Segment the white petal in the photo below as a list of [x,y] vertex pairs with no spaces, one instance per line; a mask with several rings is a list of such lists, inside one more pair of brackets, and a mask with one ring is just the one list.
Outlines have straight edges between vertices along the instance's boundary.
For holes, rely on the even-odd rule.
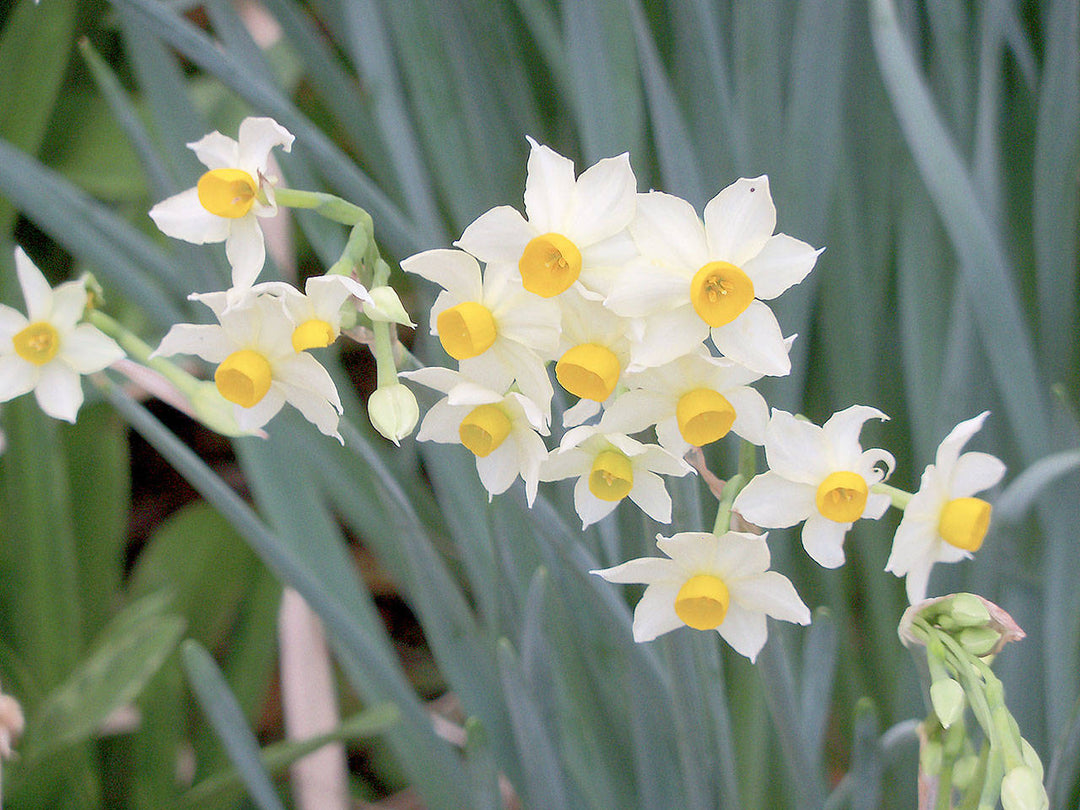
[[832,470],[827,464],[830,448],[822,429],[785,411],[775,409],[765,431],[765,445],[766,457],[770,470],[787,479],[812,485],[815,489]]
[[721,637],[737,652],[753,662],[767,640],[767,620],[765,614],[747,610],[732,601],[722,624],[716,629]]
[[461,443],[460,432],[461,422],[468,413],[469,409],[452,405],[444,398],[435,403],[426,413],[417,434],[417,441],[432,441],[445,444],[457,444]]
[[271,118],[263,117],[247,117],[240,123],[238,134],[237,167],[247,171],[257,178],[257,173],[266,171],[270,153],[274,147],[281,146],[285,152],[290,152],[294,137],[291,133]]
[[525,210],[530,224],[540,233],[553,232],[565,233],[566,221],[575,187],[575,173],[572,161],[558,154],[548,147],[539,144],[530,138],[531,150],[527,165],[527,176],[524,195]]
[[286,400],[286,389],[284,385],[272,383],[268,392],[256,405],[250,408],[244,408],[238,405],[234,405],[234,413],[238,427],[243,431],[248,432],[262,427],[280,411]]
[[40,375],[34,390],[36,399],[43,412],[52,417],[74,423],[77,417],[77,413],[83,401],[83,396],[80,374],[58,363],[53,362],[41,368]]
[[816,511],[815,500],[816,489],[808,484],[795,482],[783,477],[772,469],[754,477],[738,495],[732,508],[753,525],[770,528],[780,528],[792,526],[809,517]]
[[631,344],[631,360],[628,369],[637,371],[662,365],[697,350],[709,334],[708,326],[699,318],[689,304],[666,312],[659,312],[644,318],[640,325],[644,326],[642,336]]
[[671,499],[666,490],[663,479],[654,473],[643,471],[635,471],[633,486],[628,497],[635,503],[648,515],[658,522],[666,524],[671,522]]
[[605,501],[595,497],[588,488],[587,475],[583,475],[575,484],[574,493],[575,508],[582,521],[582,528],[584,529],[605,517],[614,510],[618,502]]
[[976,493],[994,486],[1003,478],[1006,470],[1004,463],[994,455],[978,452],[969,452],[961,455],[953,468],[950,494],[954,497],[968,497]]
[[344,442],[337,429],[341,412],[340,408],[323,396],[306,387],[293,386],[282,382],[277,382],[282,388],[287,401],[300,411],[302,415],[325,435],[335,438],[344,445]]
[[486,263],[511,263],[516,266],[527,243],[541,232],[527,222],[518,211],[509,206],[499,206],[486,212],[466,228],[461,237],[454,244]]
[[197,141],[187,144],[188,147],[194,151],[197,157],[208,169],[231,168],[239,167],[239,153],[237,141],[215,130]]
[[85,286],[82,281],[71,281],[60,284],[52,290],[51,315],[47,318],[62,335],[72,330],[81,319],[86,309],[87,293]]
[[787,346],[775,316],[767,305],[755,299],[740,316],[727,325],[712,328],[711,333],[713,343],[722,355],[754,371],[773,376],[784,376],[791,372]]
[[481,268],[475,258],[462,250],[437,249],[423,252],[408,258],[401,262],[402,269],[428,279],[465,300],[478,302],[482,300]]
[[563,414],[563,426],[567,428],[579,426],[597,414],[601,408],[601,403],[592,400],[582,399],[573,406],[565,410]]
[[692,204],[676,196],[656,191],[638,195],[636,216],[630,227],[631,234],[642,253],[647,257],[658,260],[672,271],[683,274],[688,282],[693,277],[694,273],[709,261],[709,253],[704,228]]
[[189,354],[198,356],[211,363],[221,363],[237,348],[228,341],[225,331],[219,326],[209,325],[177,324],[170,328],[169,332],[163,337],[157,349],[152,353],[150,357],[167,357],[179,354]]
[[657,547],[672,560],[672,565],[679,571],[679,575],[684,578],[706,571],[714,571],[717,549],[721,539],[709,532],[680,532],[669,537],[657,536]]
[[888,495],[871,493],[868,497],[866,506],[861,516],[861,518],[875,520],[880,519],[886,512],[891,504],[891,499]]
[[811,622],[811,613],[788,578],[777,572],[766,571],[751,577],[732,582],[729,586],[732,599],[748,610],[766,614],[780,620],[806,625]]
[[757,390],[744,386],[722,392],[737,412],[731,429],[736,435],[753,444],[760,446],[764,444],[765,430],[769,421],[768,406],[763,396]]
[[16,247],[14,255],[17,275],[25,302],[29,322],[35,322],[41,320],[47,320],[52,311],[53,292],[47,280],[21,247]]
[[57,359],[81,375],[100,371],[123,357],[124,353],[114,340],[101,332],[95,327],[89,324],[80,324],[65,337]]
[[563,226],[579,247],[594,244],[610,237],[627,227],[635,212],[636,182],[627,153],[618,156],[603,159],[588,169],[578,178],[573,197],[575,204]]
[[847,531],[851,528],[852,523],[839,523],[828,519],[816,513],[808,519],[804,525],[802,533],[802,540],[804,548],[814,561],[826,568],[836,568],[842,565],[845,559],[843,544]]
[[5,402],[27,393],[34,389],[39,377],[39,367],[24,360],[13,353],[0,355],[0,402]]
[[741,269],[749,276],[754,286],[755,297],[761,300],[770,300],[778,296],[791,287],[801,282],[813,268],[822,250],[816,250],[807,243],[784,234],[776,234],[769,238],[760,252],[753,258],[741,265]]
[[659,264],[641,260],[623,268],[609,295],[604,302],[614,313],[626,317],[641,317],[658,311],[670,309],[689,302],[689,285],[684,275],[670,270]]
[[505,440],[501,445],[485,457],[476,457],[476,463],[477,473],[482,484],[490,495],[503,494],[514,482],[518,478],[519,470],[513,442]]
[[213,214],[201,205],[196,188],[191,188],[160,202],[151,208],[149,215],[161,231],[171,237],[197,244],[215,243],[225,241],[230,234],[230,220]]
[[984,412],[973,418],[960,423],[945,437],[937,451],[935,463],[937,467],[947,475],[956,461],[962,448],[971,437],[978,431],[989,414],[989,410]]
[[685,625],[677,615],[674,608],[675,599],[681,584],[660,583],[647,587],[634,610],[633,635],[635,641],[640,643],[649,641]]
[[[336,387],[331,376],[315,358],[306,352],[299,352],[275,362],[273,366],[273,376],[293,390],[308,392],[317,398],[331,405],[339,414],[343,411]],[[289,401],[295,405],[295,401],[289,396]]]
[[749,577],[755,577],[765,572],[770,565],[771,557],[766,540],[767,535],[756,535],[740,532],[728,532],[717,539],[710,568],[720,578],[731,584]]
[[226,255],[232,267],[232,284],[234,288],[243,289],[252,286],[262,269],[265,259],[265,244],[263,234],[257,218],[249,213],[243,217],[232,220],[226,243]]
[[704,210],[704,221],[709,247],[709,254],[712,259],[727,261],[741,267],[746,262],[759,254],[776,227],[776,212],[771,198],[768,179],[765,175],[754,179],[741,178],[723,190],[707,204]]
[[863,424],[870,419],[888,420],[888,416],[876,408],[859,405],[853,405],[846,409],[835,413],[822,425],[822,430],[828,442],[839,455],[833,455],[838,464],[846,468],[853,469],[861,452],[859,438]]
[[678,574],[677,570],[672,564],[671,560],[658,557],[646,557],[633,559],[610,568],[593,570],[589,572],[597,575],[610,582],[627,584],[636,583],[649,584],[674,580]]
[[9,352],[13,350],[12,346],[8,345],[14,336],[16,334],[27,326],[30,322],[24,314],[13,308],[0,303],[0,342],[6,347]]
[[935,547],[938,543],[935,523],[913,518],[906,511],[895,533],[891,550],[885,570],[901,577],[927,559],[932,566],[935,556]]

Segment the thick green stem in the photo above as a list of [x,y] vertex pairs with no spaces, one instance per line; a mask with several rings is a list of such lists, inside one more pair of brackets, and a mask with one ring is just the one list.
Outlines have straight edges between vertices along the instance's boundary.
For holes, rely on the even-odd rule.
[[908,504],[912,498],[913,494],[884,483],[876,483],[871,488],[871,492],[890,495],[892,506],[902,511],[905,510]]
[[87,316],[90,323],[117,342],[130,358],[162,375],[184,395],[190,399],[201,389],[203,382],[163,357],[151,357],[153,349],[123,325],[99,310],[89,310]]

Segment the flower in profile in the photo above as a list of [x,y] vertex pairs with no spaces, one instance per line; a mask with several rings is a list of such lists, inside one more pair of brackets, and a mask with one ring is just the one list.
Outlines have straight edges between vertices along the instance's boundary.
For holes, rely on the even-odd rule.
[[325,347],[333,344],[341,333],[344,304],[352,297],[354,312],[358,311],[363,304],[374,304],[372,298],[364,286],[350,277],[334,274],[308,277],[303,294],[287,282],[266,282],[252,286],[252,291],[257,294],[271,294],[280,298],[286,313],[295,326],[292,336],[293,347],[297,351]]
[[207,168],[195,187],[161,201],[148,212],[160,230],[169,236],[197,244],[225,242],[226,254],[232,268],[232,286],[246,289],[253,284],[264,264],[265,244],[258,218],[277,215],[273,189],[277,179],[269,175],[270,151],[279,145],[288,153],[295,137],[271,118],[248,117],[240,123],[237,141],[215,131],[188,145]]
[[40,271],[20,248],[15,249],[15,264],[28,315],[0,304],[0,403],[33,391],[40,408],[51,417],[74,423],[83,400],[81,375],[98,372],[124,357],[124,352],[114,341],[91,324],[80,323],[87,305],[87,291],[82,281],[65,282],[52,289]]
[[991,505],[974,494],[997,484],[1005,474],[1005,465],[995,456],[980,452],[960,453],[963,446],[981,427],[989,412],[983,413],[957,425],[942,442],[936,453],[935,463],[927,466],[922,475],[919,489],[905,507],[885,570],[904,578],[908,600],[913,604],[925,598],[930,571],[936,562],[955,562],[969,557],[980,548],[989,526]]
[[[826,568],[838,567],[844,563],[843,541],[854,521],[861,518],[879,519],[891,503],[888,495],[869,492],[871,487],[883,480],[894,464],[893,455],[882,449],[862,450],[858,437],[867,419],[887,419],[887,415],[874,408],[856,405],[833,415],[821,428],[776,408],[765,430],[764,444],[769,470],[753,478],[734,500],[733,509],[754,525],[770,528],[789,527],[803,521],[802,540],[805,549],[816,562]],[[885,471],[876,465],[882,462],[888,466]]]
[[456,244],[484,262],[507,264],[519,270],[525,290],[546,298],[560,294],[578,282],[600,298],[614,269],[636,256],[627,228],[635,211],[636,181],[626,154],[602,160],[575,178],[573,162],[529,138],[531,147],[524,195],[525,217],[508,205],[491,209],[468,226]]
[[231,306],[226,306],[227,294],[222,292],[191,296],[207,304],[218,317],[219,325],[178,324],[171,327],[152,356],[192,354],[217,365],[214,377],[218,392],[233,405],[236,421],[241,430],[250,431],[263,426],[288,402],[295,407],[324,434],[342,440],[337,427],[342,408],[335,385],[329,374],[309,352],[297,350],[293,344],[294,325],[276,296],[249,294]]
[[657,546],[667,557],[638,558],[614,567],[590,572],[616,583],[643,583],[647,586],[634,611],[633,632],[635,641],[644,643],[684,625],[700,630],[714,630],[739,653],[754,661],[767,640],[767,616],[804,625],[811,623],[811,615],[790,581],[780,573],[768,570],[771,559],[765,536],[731,531],[721,536],[703,532],[683,532],[668,538],[658,535]]
[[687,353],[709,336],[722,355],[762,374],[781,376],[790,373],[789,350],[774,313],[766,303],[803,280],[813,267],[820,251],[793,237],[775,233],[776,215],[766,175],[752,179],[742,178],[720,192],[705,207],[702,221],[689,203],[672,195],[656,192],[639,195],[636,217],[629,230],[646,261],[628,264],[606,298],[606,304],[621,316],[643,319],[644,333],[636,344],[631,362],[635,366],[656,366]]
[[448,444],[463,444],[476,458],[476,468],[481,481],[490,496],[505,492],[519,476],[524,482],[528,504],[532,505],[537,493],[540,467],[548,453],[541,435],[547,435],[546,419],[539,405],[515,390],[504,394],[490,389],[459,372],[437,367],[430,367],[400,374],[403,377],[447,394],[433,406],[424,417],[417,439]]
[[653,519],[662,523],[670,523],[672,503],[661,475],[683,476],[692,471],[690,465],[657,445],[645,445],[621,433],[605,432],[602,426],[584,425],[567,431],[558,448],[550,453],[540,469],[540,480],[553,481],[577,477],[574,492],[575,506],[584,528],[610,514],[621,500],[628,497]]

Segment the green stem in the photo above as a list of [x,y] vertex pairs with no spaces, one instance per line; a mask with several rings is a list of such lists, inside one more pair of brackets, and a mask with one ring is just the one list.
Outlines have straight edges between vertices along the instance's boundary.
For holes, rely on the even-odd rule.
[[326,193],[279,187],[274,190],[275,200],[279,206],[311,210],[328,219],[348,226],[367,225],[369,232],[373,231],[372,219],[365,210],[336,196]]
[[713,533],[720,536],[730,530],[732,507],[733,502],[739,493],[754,476],[757,469],[757,446],[744,440],[740,444],[738,472],[725,483],[719,500],[717,516],[714,522]]
[[394,384],[398,381],[396,364],[394,360],[393,343],[391,332],[391,324],[384,322],[374,322],[372,326],[373,340],[373,354],[376,360],[377,386],[382,387]]
[[117,342],[130,358],[162,375],[184,395],[190,399],[201,389],[203,381],[183,370],[167,359],[159,357],[151,357],[153,350],[150,346],[121,324],[100,310],[91,309],[86,316],[90,323]]
[[871,491],[878,494],[887,494],[891,497],[892,506],[902,511],[905,510],[908,504],[912,498],[913,494],[884,483],[878,483],[871,486]]

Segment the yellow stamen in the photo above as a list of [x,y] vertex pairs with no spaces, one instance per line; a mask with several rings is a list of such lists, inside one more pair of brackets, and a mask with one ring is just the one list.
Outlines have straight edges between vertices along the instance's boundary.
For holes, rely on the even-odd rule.
[[552,297],[566,290],[577,280],[582,268],[582,256],[577,246],[563,235],[556,233],[547,233],[534,238],[527,244],[519,261],[519,269],[525,289],[542,297]]
[[255,351],[246,349],[233,352],[219,365],[215,373],[215,383],[222,396],[227,400],[246,408],[252,407],[262,400],[270,388],[272,373],[269,362],[263,355]]
[[254,203],[258,188],[256,181],[250,174],[243,170],[230,168],[208,170],[198,181],[197,188],[198,199],[205,209],[215,215],[227,218],[238,218],[246,215]]
[[722,437],[728,433],[736,417],[735,409],[723,395],[713,389],[699,388],[682,395],[677,403],[676,412],[678,427],[684,439],[692,445],[702,447]]
[[942,511],[937,532],[945,541],[954,546],[970,552],[978,550],[982,544],[988,529],[991,515],[991,505],[983,499],[972,497],[964,497],[950,500]]
[[722,624],[730,603],[730,595],[727,587],[721,579],[712,575],[703,574],[691,577],[679,590],[674,605],[677,616],[689,627],[700,630],[714,629]]
[[720,327],[732,322],[747,309],[755,298],[753,282],[740,268],[727,262],[715,261],[705,265],[698,270],[691,281],[691,301],[695,310],[702,319],[712,327]]
[[497,336],[497,327],[491,311],[483,305],[474,301],[467,301],[445,310],[438,315],[436,327],[440,341],[448,354],[455,359],[462,360],[478,356],[493,345]]
[[819,485],[816,495],[816,504],[819,511],[826,518],[841,523],[853,522],[860,517],[865,509],[868,496],[868,487],[864,478],[859,474],[848,471],[833,472]]
[[312,348],[322,348],[330,345],[335,341],[336,336],[332,327],[328,322],[320,319],[310,319],[296,327],[292,335],[292,344],[297,353]]
[[60,346],[60,337],[55,327],[47,321],[39,321],[28,325],[17,333],[12,338],[16,354],[23,359],[37,366],[43,366],[49,363],[58,353]]
[[589,490],[599,499],[612,502],[621,501],[633,488],[633,472],[630,460],[626,455],[617,450],[604,450],[595,457],[588,481]]
[[574,347],[567,351],[556,364],[556,377],[562,388],[580,398],[602,402],[608,398],[614,390],[621,372],[621,367],[618,358],[610,349],[595,343],[585,343]]
[[505,412],[496,404],[483,404],[473,409],[463,420],[459,428],[459,434],[462,444],[478,457],[485,457],[498,448],[511,432],[511,421]]

